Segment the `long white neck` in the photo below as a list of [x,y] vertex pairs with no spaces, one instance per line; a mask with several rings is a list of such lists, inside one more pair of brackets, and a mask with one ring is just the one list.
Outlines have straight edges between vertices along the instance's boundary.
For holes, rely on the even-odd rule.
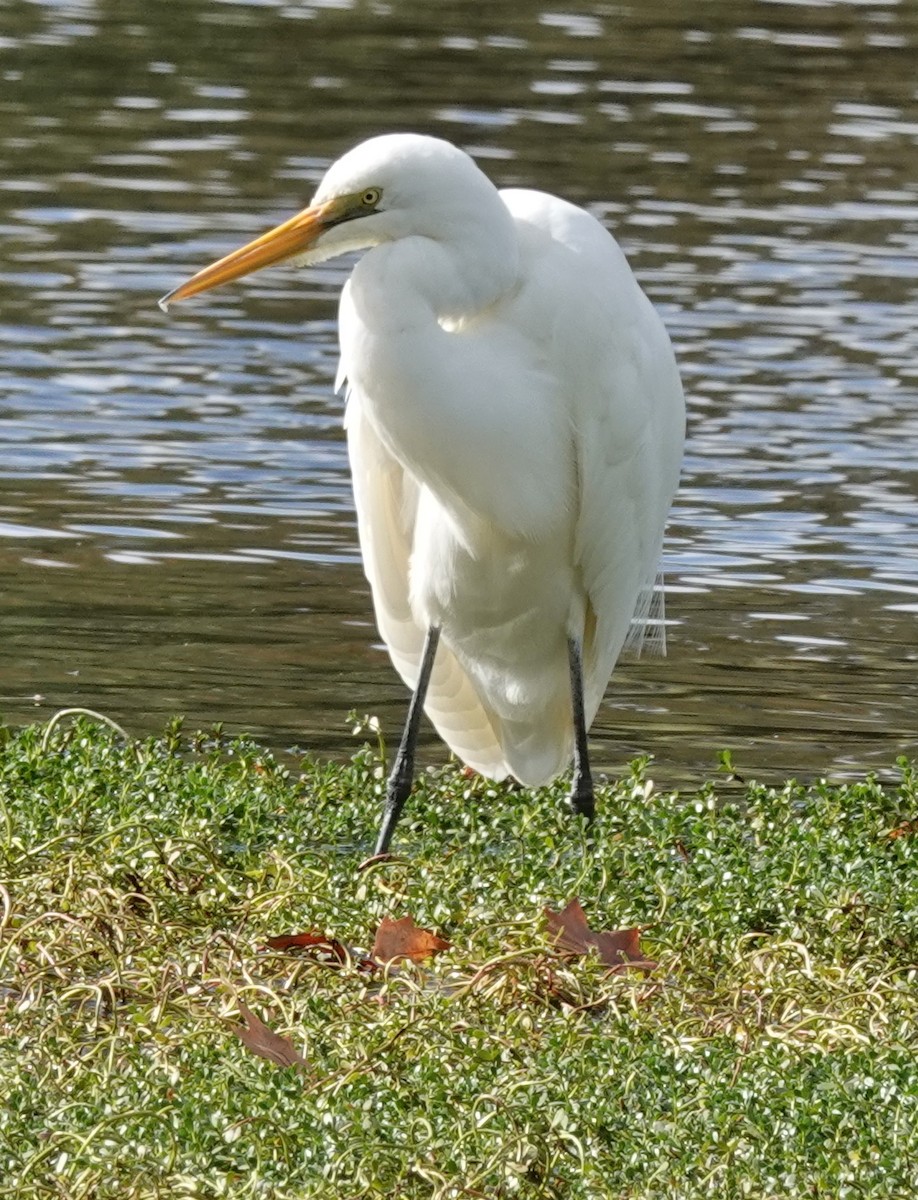
[[[557,404],[552,384],[538,368],[538,346],[529,355],[503,317],[512,307],[519,275],[519,236],[505,208],[501,234],[488,222],[477,223],[471,236],[441,240],[411,235],[374,248],[359,262],[342,297],[339,327],[343,369],[351,384],[352,399],[393,458],[432,494],[466,533],[481,519],[519,535],[566,520],[569,477],[566,460],[565,410]],[[518,454],[521,430],[534,445],[546,447],[546,459]],[[489,462],[505,464],[501,471],[484,471],[485,451]]]
[[445,213],[433,237],[425,232],[412,234],[381,244],[369,250],[358,263],[351,277],[350,296],[367,328],[404,327],[424,318],[453,323],[472,318],[492,305],[515,285],[519,268],[519,248],[514,220],[494,188],[477,197],[477,204]]

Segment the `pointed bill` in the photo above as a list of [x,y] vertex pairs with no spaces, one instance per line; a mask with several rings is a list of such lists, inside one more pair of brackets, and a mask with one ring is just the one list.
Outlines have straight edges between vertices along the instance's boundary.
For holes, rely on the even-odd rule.
[[335,200],[312,206],[198,272],[159,300],[159,305],[165,312],[169,305],[236,279],[267,266],[282,262],[305,252],[326,229],[340,221],[340,206]]

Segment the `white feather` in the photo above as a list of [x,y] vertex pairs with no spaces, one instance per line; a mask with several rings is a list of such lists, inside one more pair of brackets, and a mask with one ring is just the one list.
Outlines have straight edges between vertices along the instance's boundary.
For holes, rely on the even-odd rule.
[[625,640],[648,619],[666,518],[677,482],[684,434],[684,401],[670,341],[612,237],[587,213],[553,197],[530,191],[497,192],[466,156],[440,142],[396,140],[358,164],[343,158],[322,190],[378,185],[391,211],[365,221],[375,225],[373,247],[359,262],[340,302],[342,372],[349,381],[347,432],[363,557],[381,635],[403,680],[414,688],[427,627],[438,623],[442,635],[425,709],[444,740],[462,760],[489,777],[514,776],[527,785],[542,784],[567,767],[573,747],[567,636],[583,640],[586,719],[592,721]]

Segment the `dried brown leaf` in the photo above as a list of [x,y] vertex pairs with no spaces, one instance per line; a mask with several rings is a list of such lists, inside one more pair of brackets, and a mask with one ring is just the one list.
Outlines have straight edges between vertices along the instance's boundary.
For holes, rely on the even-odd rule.
[[371,956],[378,961],[387,962],[403,958],[419,962],[450,948],[451,944],[440,938],[432,932],[417,926],[412,917],[407,916],[398,920],[384,917],[377,929]]
[[237,1005],[245,1025],[232,1025],[230,1028],[250,1051],[283,1067],[294,1067],[299,1070],[304,1070],[307,1066],[307,1061],[295,1048],[291,1040],[274,1032],[241,1002]]
[[918,820],[906,820],[895,828],[890,830],[886,835],[889,840],[893,840],[918,834]]
[[586,954],[595,944],[595,936],[589,928],[579,899],[573,898],[559,914],[545,906],[543,912],[556,949],[565,954]]
[[285,950],[297,947],[306,947],[318,951],[317,957],[327,960],[331,958],[341,964],[347,963],[348,954],[344,947],[337,939],[313,932],[304,932],[299,934],[275,936],[267,939],[266,944],[270,949],[279,950]]
[[375,854],[362,861],[356,868],[356,872],[359,874],[375,866],[392,862],[399,862],[403,861],[402,857],[396,854],[389,852],[383,852],[385,853]]
[[555,948],[561,953],[567,955],[583,955],[595,949],[601,963],[609,968],[611,973],[619,973],[629,969],[653,970],[658,964],[646,958],[640,948],[640,929],[636,927],[622,930],[594,932],[589,927],[579,899],[573,898],[561,912],[557,913],[547,907],[543,911]]

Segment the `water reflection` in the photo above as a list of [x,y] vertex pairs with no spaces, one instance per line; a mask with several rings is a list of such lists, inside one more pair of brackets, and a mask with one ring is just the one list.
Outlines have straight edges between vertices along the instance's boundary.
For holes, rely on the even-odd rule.
[[895,2],[669,4],[653,0],[627,10],[565,4],[284,3],[208,0],[150,7],[135,0],[8,4],[0,46],[0,225],[8,251],[0,270],[0,550],[4,572],[0,709],[17,721],[75,702],[103,708],[138,731],[157,727],[173,711],[254,730],[277,744],[342,750],[348,708],[376,711],[395,729],[404,696],[376,643],[355,543],[335,377],[334,300],[344,269],[267,273],[164,318],[153,301],[193,269],[303,205],[328,162],[365,135],[401,127],[442,134],[468,147],[500,183],[538,185],[592,206],[616,231],[676,339],[692,410],[685,478],[667,545],[671,657],[623,666],[596,729],[601,761],[610,768],[640,749],[656,754],[660,779],[689,779],[730,745],[740,766],[760,775],[854,770],[914,747],[918,600],[918,296],[918,105],[914,81],[918,10]]

